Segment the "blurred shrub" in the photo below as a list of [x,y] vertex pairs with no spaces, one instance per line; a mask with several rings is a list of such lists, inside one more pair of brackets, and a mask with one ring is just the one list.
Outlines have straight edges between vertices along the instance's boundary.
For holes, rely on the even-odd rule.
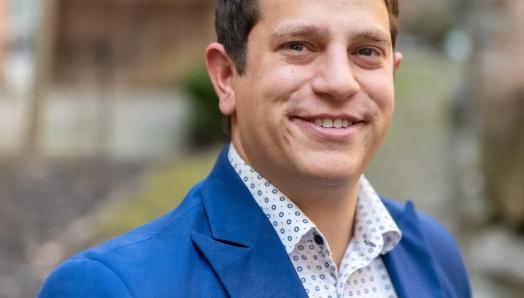
[[183,81],[183,89],[192,97],[191,106],[191,115],[189,125],[189,141],[193,147],[201,147],[210,145],[227,139],[224,128],[225,118],[220,112],[218,106],[218,99],[211,83],[206,70],[204,66],[200,65],[189,72]]

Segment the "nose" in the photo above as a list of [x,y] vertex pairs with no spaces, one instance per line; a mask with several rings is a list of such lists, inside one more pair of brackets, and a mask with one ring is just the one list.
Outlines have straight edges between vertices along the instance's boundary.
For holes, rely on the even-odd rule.
[[348,99],[360,90],[360,85],[352,69],[347,51],[345,50],[334,50],[325,53],[315,66],[316,67],[315,76],[311,83],[313,91],[321,97],[340,101]]

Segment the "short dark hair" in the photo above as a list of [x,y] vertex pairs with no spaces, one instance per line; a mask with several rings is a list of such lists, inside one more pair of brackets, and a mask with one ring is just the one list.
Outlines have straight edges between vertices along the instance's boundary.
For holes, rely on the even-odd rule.
[[[244,74],[246,66],[246,54],[248,37],[252,29],[259,20],[260,16],[259,4],[259,0],[219,0],[215,16],[215,26],[218,42],[222,44],[229,55],[235,64],[236,69],[239,74]],[[393,47],[395,47],[398,33],[398,27],[399,7],[398,0],[384,0],[389,14],[390,30]]]
[[223,45],[226,51],[235,64],[237,70],[240,74],[244,73],[246,65],[246,54],[248,37],[252,29],[260,19],[260,12],[258,6],[258,0],[219,0],[215,18],[215,26],[218,42]]

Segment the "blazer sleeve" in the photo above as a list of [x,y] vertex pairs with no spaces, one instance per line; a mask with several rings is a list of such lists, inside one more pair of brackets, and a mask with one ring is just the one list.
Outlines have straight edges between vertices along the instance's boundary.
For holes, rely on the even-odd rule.
[[420,215],[422,223],[424,234],[432,254],[437,261],[436,268],[446,291],[447,297],[472,297],[471,289],[465,264],[459,248],[455,240],[446,229],[439,224],[436,220],[426,215]]
[[102,262],[84,257],[77,257],[67,261],[57,268],[47,279],[37,297],[40,298],[71,297],[95,297],[99,298],[112,297],[132,297],[127,287],[117,274]]

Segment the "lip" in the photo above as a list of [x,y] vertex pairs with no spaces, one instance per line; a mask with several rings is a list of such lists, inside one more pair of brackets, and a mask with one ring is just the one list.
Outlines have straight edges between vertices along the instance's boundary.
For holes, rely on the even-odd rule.
[[348,120],[352,123],[357,123],[362,122],[365,120],[362,118],[357,116],[346,114],[314,114],[316,115],[305,116],[299,115],[301,116],[294,116],[290,118],[294,118],[312,122],[316,120],[317,119],[346,119]]
[[[306,117],[292,117],[291,121],[300,127],[307,134],[312,136],[313,138],[323,142],[331,142],[344,143],[350,141],[354,136],[363,126],[366,122],[358,117],[343,115],[316,115],[318,116]],[[353,124],[346,128],[326,128],[320,127],[313,123],[314,119],[347,119]]]

